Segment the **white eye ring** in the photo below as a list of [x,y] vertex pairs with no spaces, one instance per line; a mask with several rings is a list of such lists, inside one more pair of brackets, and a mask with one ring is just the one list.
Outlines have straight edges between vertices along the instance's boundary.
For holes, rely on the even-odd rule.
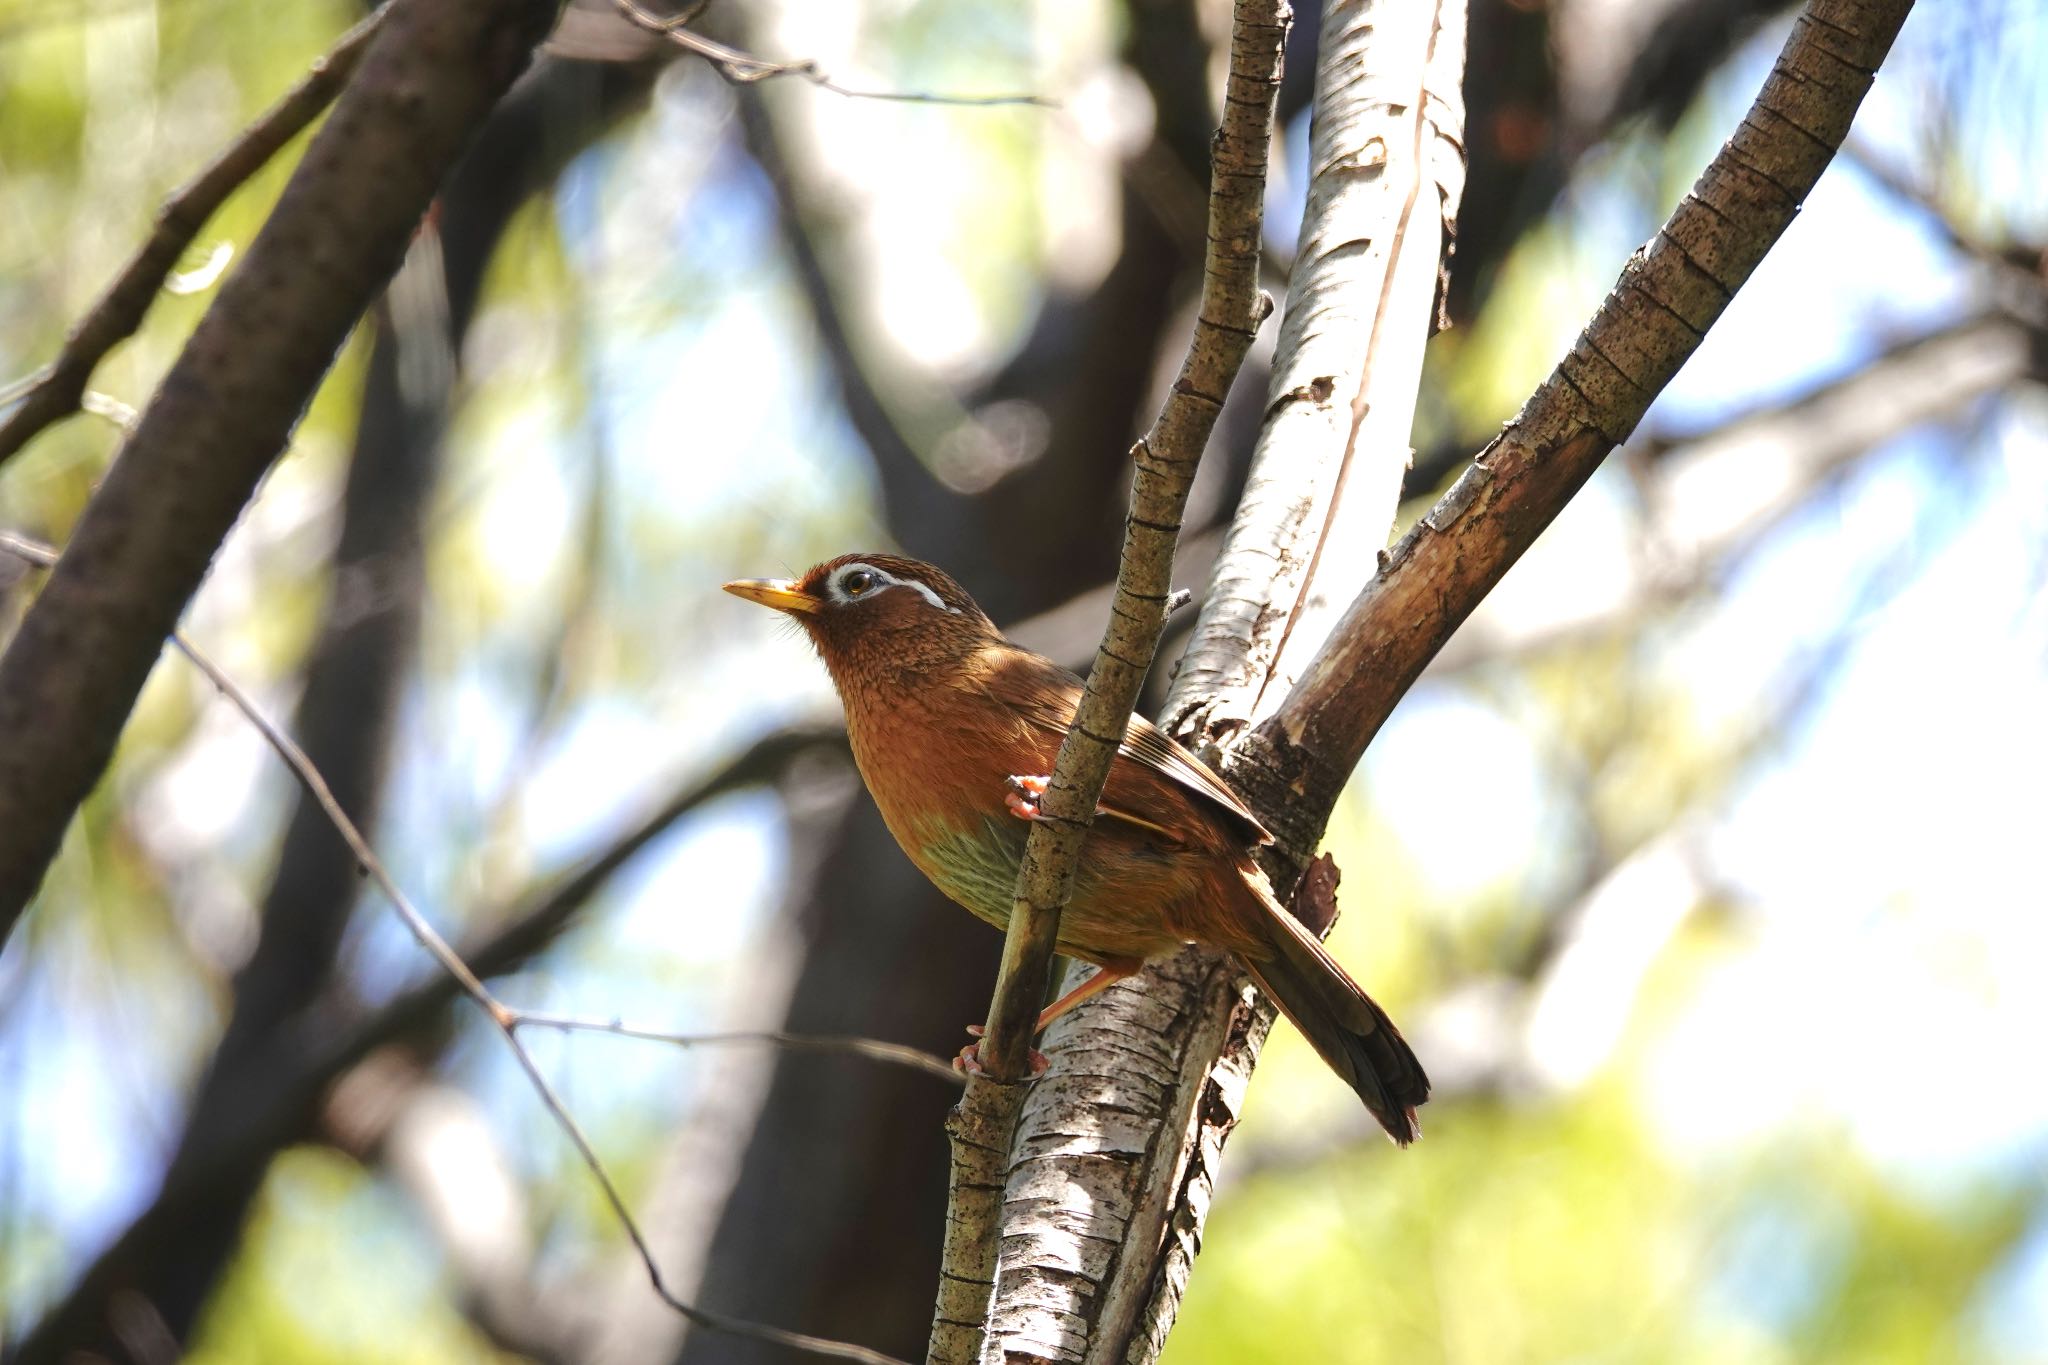
[[887,589],[901,587],[912,589],[924,597],[935,609],[952,614],[958,614],[956,609],[947,605],[935,590],[925,583],[912,579],[901,579],[874,566],[863,563],[845,565],[829,580],[828,589],[832,599],[845,605],[876,595]]

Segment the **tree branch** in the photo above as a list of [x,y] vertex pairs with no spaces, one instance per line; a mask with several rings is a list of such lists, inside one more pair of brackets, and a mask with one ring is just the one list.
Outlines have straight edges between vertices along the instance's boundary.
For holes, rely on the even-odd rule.
[[1393,706],[1456,628],[1641,417],[1785,229],[1838,146],[1910,6],[1910,0],[1810,0],[1747,116],[1655,238],[1629,261],[1615,287],[1555,372],[1434,508],[1401,540],[1378,577],[1358,596],[1294,693],[1254,737],[1255,760],[1298,789],[1334,797]]
[[1629,572],[1613,583],[1611,596],[1579,615],[1514,620],[1481,606],[1432,659],[1426,672],[1436,675],[1620,632],[1659,606],[1693,595],[1715,580],[1729,560],[1876,446],[1919,425],[1942,420],[2019,384],[2048,382],[2048,335],[1994,308],[1898,342],[1851,373],[1816,385],[1790,399],[1743,413],[1700,433],[1640,435],[1624,454],[1645,510]]
[[137,693],[216,550],[274,459],[356,319],[398,264],[408,239],[463,145],[519,72],[554,17],[546,0],[396,0],[349,85],[301,161],[273,212],[203,318],[88,507],[56,569],[0,662],[0,939],[11,932],[83,798],[103,772]]
[[[1372,547],[1347,575],[1337,562],[1346,547],[1322,556],[1315,573],[1352,591],[1384,541],[1407,452],[1406,431],[1378,424],[1385,410],[1413,411],[1391,386],[1402,370],[1412,391],[1421,339],[1429,333],[1445,215],[1456,203],[1457,112],[1463,10],[1447,5],[1398,16],[1384,6],[1350,5],[1325,10],[1311,166],[1325,182],[1311,193],[1317,217],[1306,224],[1269,396],[1269,419],[1293,424],[1289,442],[1262,440],[1254,484],[1211,583],[1202,621],[1214,640],[1250,620],[1234,647],[1262,638],[1269,668],[1290,629],[1293,649],[1307,648],[1334,613],[1334,603],[1296,607],[1320,544],[1350,536]],[[1038,1271],[1005,1278],[996,1318],[1001,1323],[1016,1279],[1015,1311],[1036,1321],[1035,1352],[1056,1360],[1151,1360],[1163,1343],[1186,1281],[1217,1150],[1238,1115],[1251,1063],[1272,1011],[1246,1008],[1240,966],[1195,949],[1147,966],[1140,989],[1112,991],[1067,1016],[1051,1033],[1052,1069],[1026,1102],[1007,1199],[1026,1214],[1005,1227],[1005,1257]],[[1184,661],[1166,716],[1190,715],[1214,677],[1193,658]],[[1210,659],[1242,682],[1245,711],[1263,684],[1258,674],[1222,667],[1224,646],[1215,645]],[[1282,813],[1292,797],[1261,792],[1252,804],[1263,820]],[[1362,290],[1372,303],[1348,309],[1322,296],[1337,287]],[[1346,463],[1373,470],[1354,481],[1355,496],[1337,498]],[[1118,1109],[1098,1120],[1090,1107],[1112,1083]],[[1269,866],[1283,892],[1298,869]],[[1376,325],[1379,308],[1400,310]]]
[[1240,0],[1235,8],[1223,112],[1213,147],[1208,240],[1201,300],[1189,352],[1157,419],[1132,450],[1135,473],[1111,618],[1025,848],[981,1055],[986,1075],[973,1078],[948,1128],[954,1139],[953,1190],[930,1353],[932,1361],[977,1361],[987,1332],[1010,1348],[1037,1335],[1030,1322],[988,1323],[1010,1133],[1022,1101],[1033,1022],[1046,992],[1061,910],[1071,895],[1076,866],[1096,805],[1166,621],[1175,544],[1196,469],[1232,382],[1271,303],[1258,290],[1267,159],[1289,16],[1284,0]]
[[[1219,749],[1278,705],[1350,597],[1369,579],[1391,529],[1406,470],[1423,357],[1447,243],[1463,188],[1462,125],[1463,4],[1451,3],[1399,11],[1380,4],[1329,4],[1323,15],[1306,208],[1253,469],[1164,720],[1182,740]],[[1422,205],[1425,183],[1436,191]]]
[[962,95],[848,88],[827,75],[815,59],[776,61],[763,59],[688,29],[706,6],[699,2],[667,17],[652,13],[632,0],[613,0],[619,12],[634,25],[704,59],[722,79],[733,85],[746,85],[784,77],[797,77],[823,90],[845,98],[972,107],[1026,106],[1049,107],[1054,102],[1035,94]]
[[94,305],[71,329],[58,356],[19,390],[20,404],[0,426],[0,467],[45,428],[79,410],[92,374],[109,350],[134,333],[186,250],[220,205],[333,101],[388,12],[387,5],[359,23],[317,62],[300,82],[192,180],[169,196],[158,210],[153,231]]

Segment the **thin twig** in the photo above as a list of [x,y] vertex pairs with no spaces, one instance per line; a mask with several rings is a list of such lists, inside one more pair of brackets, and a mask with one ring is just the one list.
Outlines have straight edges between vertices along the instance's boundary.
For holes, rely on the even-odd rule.
[[[24,1340],[34,1342],[62,1320],[76,1321],[80,1297],[93,1285],[124,1280],[133,1247],[176,1241],[186,1212],[205,1200],[227,1173],[260,1166],[304,1129],[305,1118],[334,1081],[387,1043],[424,1029],[459,993],[453,980],[433,970],[340,1032],[323,1022],[337,1016],[334,1008],[315,1006],[301,1013],[246,1069],[265,1078],[218,1132],[209,1133],[194,1159],[167,1172],[164,1185],[114,1242],[79,1276],[73,1289]],[[513,902],[478,907],[464,921],[493,927],[471,942],[456,945],[459,955],[486,981],[510,974],[545,950],[618,871],[684,817],[734,789],[777,782],[807,754],[845,755],[845,731],[834,727],[784,729],[764,736],[675,791],[598,847]],[[27,559],[55,558],[33,546]],[[10,997],[0,980],[0,1014]],[[22,1359],[48,1357],[31,1349]]]
[[517,1010],[514,1026],[548,1028],[568,1032],[592,1032],[640,1040],[662,1042],[681,1047],[734,1044],[768,1044],[787,1050],[850,1055],[918,1070],[959,1087],[964,1081],[948,1061],[931,1053],[905,1045],[856,1036],[808,1035],[769,1031],[742,1031],[711,1033],[677,1033],[629,1025],[618,1019],[608,1020]]
[[10,532],[0,531],[0,548],[17,557],[39,568],[48,569],[54,567],[57,557],[53,548]]
[[796,77],[845,98],[969,107],[1024,106],[1055,108],[1057,102],[1035,94],[958,95],[921,92],[858,89],[844,86],[829,77],[814,58],[779,62],[763,59],[689,30],[686,26],[701,14],[702,4],[694,4],[669,17],[652,13],[631,0],[613,0],[620,12],[638,27],[706,60],[724,81],[740,86],[783,77]]
[[[80,410],[89,380],[106,353],[137,330],[157,294],[164,288],[184,253],[220,205],[328,105],[346,81],[389,10],[386,5],[360,22],[311,67],[307,75],[195,178],[169,196],[158,210],[153,231],[102,295],[72,329],[54,362],[0,390],[0,404],[20,399],[20,405],[0,426],[0,466],[48,426]],[[210,264],[220,264],[218,247]]]
[[1023,855],[999,973],[979,1054],[986,1075],[974,1079],[947,1126],[954,1145],[948,1218],[929,1359],[942,1365],[979,1361],[995,1327],[988,1321],[1004,1202],[1004,1180],[1036,1013],[1045,995],[1058,928],[1094,811],[1164,629],[1175,548],[1196,468],[1233,381],[1272,302],[1257,289],[1267,161],[1289,14],[1282,0],[1238,0],[1233,16],[1227,84],[1213,150],[1203,284],[1194,330],[1179,374],[1150,430],[1133,447],[1134,476],[1112,611],[1071,727],[1062,744]]
[[[650,1246],[594,1146],[515,1033],[521,1023],[572,1028],[577,1022],[525,1014],[500,1002],[411,901],[335,797],[316,766],[295,741],[267,717],[253,699],[207,655],[179,631],[171,641],[260,733],[322,810],[366,874],[383,892],[415,939],[497,1027],[543,1103],[579,1155],[643,1263],[654,1291],[674,1311],[699,1327],[865,1365],[907,1365],[895,1357],[860,1346],[728,1317],[691,1305],[670,1291]],[[54,567],[58,555],[49,547],[8,532],[0,532],[0,548],[42,568]]]

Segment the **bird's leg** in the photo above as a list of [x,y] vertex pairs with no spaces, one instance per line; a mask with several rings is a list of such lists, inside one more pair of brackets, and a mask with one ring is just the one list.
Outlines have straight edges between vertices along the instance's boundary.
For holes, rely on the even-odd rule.
[[[1119,958],[1098,966],[1094,975],[1055,1001],[1041,1012],[1033,1026],[1034,1035],[1042,1031],[1052,1020],[1116,982],[1135,973],[1143,963],[1138,958]],[[980,1074],[982,1069],[978,1057],[979,1041],[985,1031],[983,1024],[970,1024],[966,1031],[976,1040],[966,1046],[954,1060],[955,1069],[970,1074]],[[1043,1072],[1049,1064],[1043,1053],[1034,1048],[1029,1051],[1030,1074],[1035,1077]]]
[[[1005,804],[1012,814],[1023,820],[1033,821],[1045,818],[1040,807],[1041,799],[1049,785],[1049,777],[1041,775],[1010,775],[1006,780]],[[1112,818],[1125,824],[1149,831],[1174,844],[1178,844],[1179,836],[1165,826],[1143,818],[1125,809],[1116,809],[1099,803],[1095,811],[1097,818]]]
[[1034,1032],[1042,1031],[1055,1018],[1118,981],[1133,974],[1142,964],[1139,959],[1115,959],[1112,963],[1099,965],[1094,975],[1056,1000],[1041,1012],[1034,1026]]
[[1008,790],[1005,796],[1005,805],[1013,815],[1025,820],[1035,820],[1041,818],[1039,803],[1050,782],[1047,775],[1010,775],[1006,782]]
[[[968,1033],[975,1035],[975,1040],[963,1047],[953,1060],[954,1069],[968,1075],[983,1075],[984,1069],[979,1058],[980,1036],[984,1031],[981,1025],[970,1025]],[[1048,1059],[1035,1047],[1027,1052],[1027,1064],[1030,1076],[1035,1078],[1043,1073],[1049,1065]]]

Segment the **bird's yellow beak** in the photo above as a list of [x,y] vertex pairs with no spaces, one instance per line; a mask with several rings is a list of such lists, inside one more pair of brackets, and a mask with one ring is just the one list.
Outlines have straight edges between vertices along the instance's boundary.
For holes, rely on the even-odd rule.
[[795,580],[777,579],[741,579],[728,582],[723,585],[726,592],[767,607],[790,614],[815,614],[823,604],[816,598],[800,590]]

